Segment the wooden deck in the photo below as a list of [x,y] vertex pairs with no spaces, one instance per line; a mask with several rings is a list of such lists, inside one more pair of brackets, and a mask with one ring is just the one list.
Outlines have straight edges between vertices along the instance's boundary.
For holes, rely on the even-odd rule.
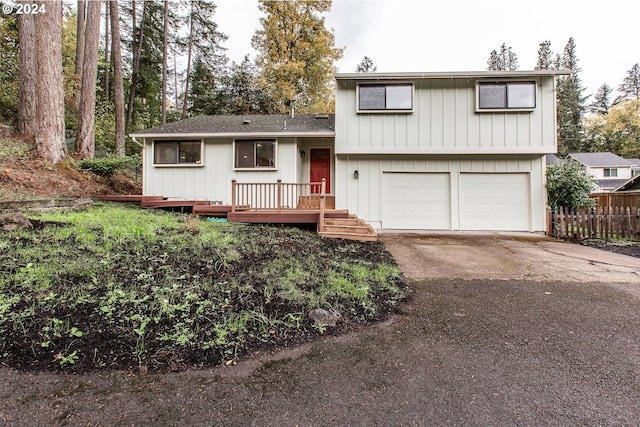
[[196,215],[226,218],[230,222],[257,224],[312,224],[316,226],[320,235],[332,238],[373,241],[378,240],[377,234],[370,225],[352,215],[345,209],[335,209],[335,197],[326,194],[326,183],[324,179],[320,183],[283,183],[279,180],[275,183],[238,183],[232,180],[232,204],[213,204],[208,200],[185,200],[171,199],[161,196],[128,195],[122,196],[98,196],[99,200],[136,203],[143,207],[157,208],[189,212]]
[[[319,224],[320,209],[285,209],[281,210],[269,209],[250,209],[246,210],[226,213],[229,222],[236,222],[262,224]],[[325,218],[348,218],[349,214],[348,210],[333,210],[325,210]]]

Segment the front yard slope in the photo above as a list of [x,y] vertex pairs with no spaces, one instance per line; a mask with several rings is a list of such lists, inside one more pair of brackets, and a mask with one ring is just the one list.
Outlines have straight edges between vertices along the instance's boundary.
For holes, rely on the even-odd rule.
[[[307,339],[314,335],[342,330],[360,322],[369,322],[385,317],[409,293],[402,276],[390,255],[380,243],[343,241],[318,237],[315,233],[304,230],[208,222],[194,217],[113,205],[105,203],[81,212],[29,215],[34,221],[34,229],[0,233],[0,364],[20,369],[82,371],[102,369],[168,370],[225,363],[264,345],[284,345]],[[320,308],[333,317],[333,321],[325,323],[310,319],[309,313]]]

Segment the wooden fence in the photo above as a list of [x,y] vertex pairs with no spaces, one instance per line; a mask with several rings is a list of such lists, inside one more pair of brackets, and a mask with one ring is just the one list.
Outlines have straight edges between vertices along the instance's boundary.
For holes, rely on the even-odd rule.
[[633,208],[640,208],[640,191],[637,190],[633,191],[617,192],[595,193],[590,194],[589,197],[595,200],[597,208],[624,208],[628,207]]
[[556,238],[577,239],[597,238],[604,239],[626,239],[640,241],[640,208],[634,207],[628,208],[591,208],[574,211],[564,208],[549,210],[548,227],[548,234]]

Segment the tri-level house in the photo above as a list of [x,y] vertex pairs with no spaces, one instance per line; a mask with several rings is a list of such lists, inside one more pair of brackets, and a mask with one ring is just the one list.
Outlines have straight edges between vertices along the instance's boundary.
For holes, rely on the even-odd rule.
[[323,201],[325,217],[357,215],[360,223],[379,230],[503,230],[541,232],[546,230],[545,155],[556,152],[556,78],[566,72],[552,70],[506,72],[362,73],[336,75],[336,115],[201,116],[180,121],[132,134],[144,147],[143,193],[148,197],[163,197],[169,200],[191,200],[206,204],[194,206],[194,212],[228,211],[229,220],[253,222],[262,214],[263,222],[296,222],[294,218],[273,216],[312,211],[318,221],[319,196]]

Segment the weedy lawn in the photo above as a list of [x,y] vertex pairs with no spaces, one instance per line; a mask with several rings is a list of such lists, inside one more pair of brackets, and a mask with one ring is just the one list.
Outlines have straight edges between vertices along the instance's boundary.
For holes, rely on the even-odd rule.
[[[29,215],[37,226],[32,230],[0,233],[0,364],[21,369],[81,371],[100,369],[181,369],[193,366],[211,366],[232,360],[260,346],[290,344],[319,334],[338,331],[356,323],[373,321],[385,317],[409,293],[399,269],[382,244],[325,239],[305,230],[208,222],[195,217],[104,203],[84,211],[69,213],[55,212]],[[311,321],[308,312],[316,308],[337,311],[342,320],[333,328]]]

